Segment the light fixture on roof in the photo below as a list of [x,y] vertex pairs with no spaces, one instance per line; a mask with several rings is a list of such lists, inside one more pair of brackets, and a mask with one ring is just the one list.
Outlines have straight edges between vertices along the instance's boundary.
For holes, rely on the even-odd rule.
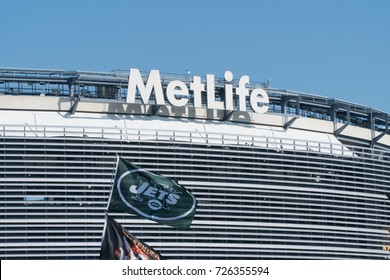
[[262,83],[261,83],[264,89],[265,88],[270,88],[272,79],[271,78],[267,78],[266,81],[265,81]]
[[186,69],[185,71],[186,75],[186,80],[190,81],[188,80],[190,80],[190,76],[191,72],[190,69]]

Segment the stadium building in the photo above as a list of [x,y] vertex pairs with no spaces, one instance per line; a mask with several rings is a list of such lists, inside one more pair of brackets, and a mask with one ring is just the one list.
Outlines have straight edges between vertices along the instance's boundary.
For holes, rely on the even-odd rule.
[[174,179],[193,193],[199,202],[190,230],[182,231],[128,214],[114,213],[114,217],[130,232],[169,259],[386,259],[390,257],[390,151],[389,114],[366,106],[315,95],[272,88],[268,83],[251,83],[246,75],[236,80],[228,70],[222,79],[209,75],[205,77],[165,74],[153,70],[146,73],[132,69],[133,84],[129,80],[129,72],[114,71],[109,73],[76,71],[0,68],[0,259],[98,259],[105,211],[108,202],[117,154],[145,169]]

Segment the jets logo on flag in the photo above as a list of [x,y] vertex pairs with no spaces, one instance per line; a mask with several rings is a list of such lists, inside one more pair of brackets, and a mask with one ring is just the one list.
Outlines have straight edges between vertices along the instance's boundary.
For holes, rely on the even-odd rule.
[[[170,210],[170,206],[173,206],[178,203],[181,198],[182,192],[178,192],[173,188],[173,193],[169,193],[170,187],[169,185],[164,184],[149,180],[141,176],[137,176],[138,185],[131,185],[129,191],[133,194],[130,198],[132,203],[139,202],[146,202],[147,206],[152,210],[156,210],[156,211],[161,209]],[[173,180],[171,184],[176,184]],[[129,173],[124,176],[131,174]],[[142,170],[138,172],[143,172]],[[124,178],[123,176],[120,180]],[[121,181],[118,183],[121,184]]]
[[133,213],[145,218],[181,229],[188,229],[194,217],[197,203],[195,197],[187,190],[172,179],[155,174],[140,168],[123,159],[118,159],[117,169],[112,192],[108,207],[108,211],[113,211]]

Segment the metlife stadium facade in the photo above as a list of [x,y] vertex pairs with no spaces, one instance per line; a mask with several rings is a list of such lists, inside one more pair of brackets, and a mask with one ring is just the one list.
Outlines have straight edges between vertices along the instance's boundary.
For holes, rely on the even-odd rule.
[[190,230],[182,231],[127,214],[113,215],[127,230],[169,259],[388,259],[390,255],[390,151],[389,114],[364,106],[325,97],[271,88],[266,84],[250,83],[247,75],[236,80],[228,70],[222,78],[164,74],[154,71],[143,73],[135,69],[125,73],[118,71],[107,73],[54,70],[0,68],[0,220],[0,259],[97,259],[99,254],[105,211],[110,193],[116,154],[147,170],[175,179],[194,194],[199,202]]

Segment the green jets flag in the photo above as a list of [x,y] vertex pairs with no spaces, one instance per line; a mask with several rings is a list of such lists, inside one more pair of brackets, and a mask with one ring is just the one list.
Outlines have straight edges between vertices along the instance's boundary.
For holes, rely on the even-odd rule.
[[197,203],[195,197],[186,189],[178,184],[173,180],[150,172],[140,168],[133,164],[121,158],[118,158],[117,168],[112,191],[107,210],[111,212],[120,212],[133,213],[156,222],[185,230],[188,229],[194,217]]

